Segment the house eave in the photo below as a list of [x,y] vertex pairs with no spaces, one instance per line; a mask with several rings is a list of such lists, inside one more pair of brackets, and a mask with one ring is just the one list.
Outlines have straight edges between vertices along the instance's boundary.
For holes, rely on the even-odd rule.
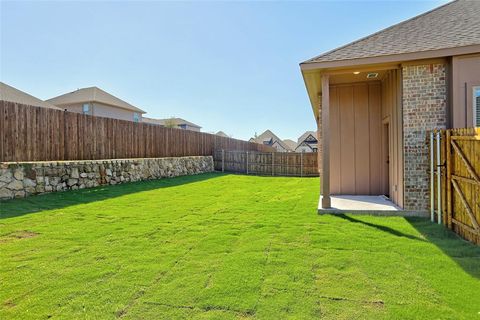
[[142,114],[142,115],[147,113],[147,112],[141,109],[135,110],[121,106],[108,103],[102,101],[94,100],[84,100],[82,101],[76,101],[54,104],[56,106],[60,108],[71,105],[75,104],[92,103],[98,103],[115,108],[116,108],[132,112],[136,112]]
[[416,52],[370,57],[341,60],[314,62],[316,61],[306,61],[299,64],[302,71],[305,71],[318,69],[333,68],[359,66],[387,63],[391,63],[425,59],[444,57],[476,53],[480,52],[480,44],[475,44],[466,46]]
[[338,73],[346,73],[355,70],[375,69],[398,68],[402,63],[420,60],[442,58],[461,55],[471,54],[480,52],[480,44],[435,50],[381,56],[342,60],[319,62],[306,61],[300,64],[300,67],[311,105],[314,116],[317,120],[318,116],[319,97],[321,94],[321,87],[320,83],[321,75],[327,73],[333,74]]

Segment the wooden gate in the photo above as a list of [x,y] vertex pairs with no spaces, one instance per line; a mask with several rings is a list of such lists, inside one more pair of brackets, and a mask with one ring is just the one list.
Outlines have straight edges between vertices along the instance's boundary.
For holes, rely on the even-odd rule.
[[476,244],[480,244],[480,128],[466,128],[464,129],[457,129],[443,130],[441,133],[442,139],[441,154],[442,158],[441,165],[445,165],[443,172],[441,185],[442,191],[442,198],[446,212],[442,222],[455,232],[464,238]]

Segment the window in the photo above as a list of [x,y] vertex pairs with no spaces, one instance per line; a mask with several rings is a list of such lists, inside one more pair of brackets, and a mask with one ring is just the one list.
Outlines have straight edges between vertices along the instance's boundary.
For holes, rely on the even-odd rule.
[[134,112],[133,116],[133,120],[134,122],[138,122],[140,121],[140,117],[139,113],[135,112]]
[[475,86],[477,87],[473,87],[473,116],[474,126],[476,127],[480,127],[480,86]]
[[83,114],[89,114],[90,109],[90,105],[89,103],[85,103],[84,105],[83,103],[83,109],[82,107]]

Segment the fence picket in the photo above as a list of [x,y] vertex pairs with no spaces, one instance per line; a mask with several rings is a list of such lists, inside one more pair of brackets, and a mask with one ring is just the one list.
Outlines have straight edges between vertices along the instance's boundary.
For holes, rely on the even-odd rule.
[[272,152],[274,148],[261,144],[253,143],[236,139],[220,137],[210,134],[178,129],[167,128],[152,124],[127,121],[93,116],[25,105],[0,100],[0,162],[35,161],[80,160],[162,157],[212,155],[215,149]]

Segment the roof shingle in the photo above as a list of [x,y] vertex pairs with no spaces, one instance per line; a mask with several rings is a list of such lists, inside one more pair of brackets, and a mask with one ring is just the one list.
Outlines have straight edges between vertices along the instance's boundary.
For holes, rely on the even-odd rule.
[[122,100],[97,87],[90,87],[86,88],[82,88],[69,93],[68,93],[46,100],[50,103],[59,106],[70,104],[80,103],[87,102],[96,102],[105,104],[128,110],[141,113],[145,113],[146,112]]
[[452,48],[480,44],[480,1],[457,0],[400,23],[358,40],[308,60],[303,63],[327,62],[400,54]]
[[59,108],[48,102],[46,102],[33,96],[15,88],[4,83],[0,81],[0,101],[6,101],[13,102],[32,106],[43,107],[53,109],[62,110],[64,109]]

